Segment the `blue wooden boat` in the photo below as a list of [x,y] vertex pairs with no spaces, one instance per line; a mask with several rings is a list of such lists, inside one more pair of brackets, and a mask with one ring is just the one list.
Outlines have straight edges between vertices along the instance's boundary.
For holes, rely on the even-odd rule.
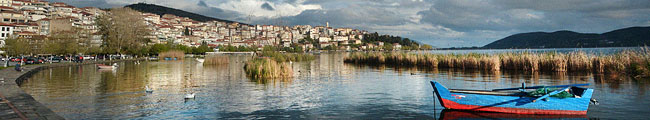
[[[496,112],[522,114],[550,114],[585,115],[589,106],[592,97],[593,89],[583,88],[577,86],[585,86],[589,84],[560,85],[556,86],[536,86],[526,87],[524,83],[522,87],[514,88],[497,89],[489,90],[474,90],[448,89],[439,83],[434,81],[431,81],[434,91],[435,97],[437,97],[441,105],[447,109],[475,111]],[[550,91],[542,96],[530,96],[524,91],[527,89],[538,89],[541,88],[563,88],[554,91]],[[568,91],[575,97],[563,98],[548,97],[563,91]]]

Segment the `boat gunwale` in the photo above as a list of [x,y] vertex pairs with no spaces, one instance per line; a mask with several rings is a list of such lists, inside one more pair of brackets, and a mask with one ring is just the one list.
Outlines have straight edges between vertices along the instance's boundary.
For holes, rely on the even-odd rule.
[[450,91],[448,92],[455,93],[472,94],[487,95],[507,96],[512,96],[527,97],[527,93],[526,95],[525,92],[517,91],[519,92],[507,92],[495,91],[483,90],[479,90],[461,89],[447,89]]
[[[506,96],[510,96],[527,97],[531,97],[536,98],[536,96],[529,96],[526,92],[518,91],[514,92],[500,91],[482,90],[463,89],[448,89],[450,93],[458,93],[469,94],[488,95]],[[570,88],[572,89],[574,88],[586,90],[590,88],[586,88],[574,86],[574,87]],[[578,96],[583,96],[573,93],[571,94]]]

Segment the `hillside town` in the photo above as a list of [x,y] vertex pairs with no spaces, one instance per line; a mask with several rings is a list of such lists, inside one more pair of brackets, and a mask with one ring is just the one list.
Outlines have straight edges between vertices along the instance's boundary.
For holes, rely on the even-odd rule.
[[[376,42],[372,44],[362,44],[363,38],[367,31],[349,28],[336,28],[330,27],[328,22],[325,26],[300,25],[290,26],[260,25],[251,25],[234,22],[215,21],[199,22],[186,17],[181,17],[169,14],[160,15],[149,13],[140,13],[146,24],[150,33],[146,38],[150,39],[150,44],[160,44],[173,43],[192,47],[196,47],[200,45],[208,45],[212,48],[218,48],[225,45],[232,46],[260,47],[269,45],[273,46],[290,47],[299,47],[304,50],[321,49],[325,48],[341,50],[362,50],[377,49],[385,44],[382,42]],[[56,32],[63,31],[81,31],[77,39],[83,39],[82,45],[100,47],[103,42],[101,34],[98,34],[99,28],[95,22],[98,17],[110,13],[102,9],[93,7],[87,7],[79,8],[59,2],[50,2],[39,0],[0,0],[0,11],[2,19],[0,22],[0,48],[5,46],[5,40],[9,38],[19,38],[28,39],[30,44],[41,42]],[[398,50],[402,47],[398,43],[392,43],[393,47]]]
[[[234,22],[230,23],[217,21],[200,22],[184,17],[180,17],[168,14],[162,16],[149,13],[141,13],[152,31],[151,38],[153,43],[160,43],[171,42],[191,46],[196,46],[205,43],[213,47],[225,45],[240,46],[263,46],[270,45],[288,47],[296,44],[304,49],[311,49],[317,47],[324,48],[328,46],[340,46],[347,51],[353,48],[341,46],[351,44],[361,44],[363,37],[367,32],[356,29],[346,28],[333,28],[328,25],[324,26],[313,26],[307,25],[285,26],[263,25],[248,25]],[[305,38],[310,38],[314,41],[308,41],[300,42]]]

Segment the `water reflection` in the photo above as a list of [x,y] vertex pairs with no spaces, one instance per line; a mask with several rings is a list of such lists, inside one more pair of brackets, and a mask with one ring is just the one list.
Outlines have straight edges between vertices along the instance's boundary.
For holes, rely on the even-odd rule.
[[[589,87],[595,89],[594,97],[600,101],[601,105],[589,107],[588,117],[610,119],[644,119],[645,115],[636,113],[646,113],[650,112],[645,106],[650,105],[647,80],[634,80],[620,76],[602,75],[587,73],[545,73],[514,71],[490,71],[412,67],[374,66],[343,64],[343,57],[348,53],[330,53],[316,56],[316,60],[305,62],[295,62],[291,64],[295,77],[287,79],[250,80],[243,70],[244,62],[251,56],[231,56],[229,64],[204,66],[192,60],[178,61],[145,62],[141,64],[121,63],[118,69],[105,71],[99,70],[93,65],[54,68],[42,71],[36,74],[20,87],[60,115],[68,119],[224,119],[228,118],[241,119],[373,119],[430,119],[442,116],[440,104],[435,104],[429,80],[435,80],[451,88],[464,89],[488,89],[506,87],[518,87],[522,81],[532,85],[550,85],[584,83],[592,83]],[[196,99],[184,100],[184,95],[191,92],[196,92]],[[145,86],[152,88],[154,93],[144,93]]]
[[585,115],[546,115],[514,114],[501,113],[481,112],[476,112],[464,111],[452,110],[444,109],[446,110],[442,110],[440,120],[455,120],[476,119],[559,119],[566,120],[564,119],[579,120],[587,120],[587,116]]

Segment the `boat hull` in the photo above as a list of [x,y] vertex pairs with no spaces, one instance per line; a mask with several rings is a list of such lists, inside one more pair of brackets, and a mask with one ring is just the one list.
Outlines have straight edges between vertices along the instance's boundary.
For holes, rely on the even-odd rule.
[[115,66],[101,65],[97,65],[98,69],[114,69],[115,67]]
[[542,100],[535,102],[531,102],[535,99],[534,97],[520,96],[509,96],[491,95],[479,94],[459,93],[451,92],[439,83],[432,81],[431,83],[434,88],[434,92],[442,106],[448,109],[495,112],[522,114],[561,114],[582,115],[586,114],[593,91],[593,89],[585,89],[584,92],[580,98],[559,98],[549,97],[548,100]]

